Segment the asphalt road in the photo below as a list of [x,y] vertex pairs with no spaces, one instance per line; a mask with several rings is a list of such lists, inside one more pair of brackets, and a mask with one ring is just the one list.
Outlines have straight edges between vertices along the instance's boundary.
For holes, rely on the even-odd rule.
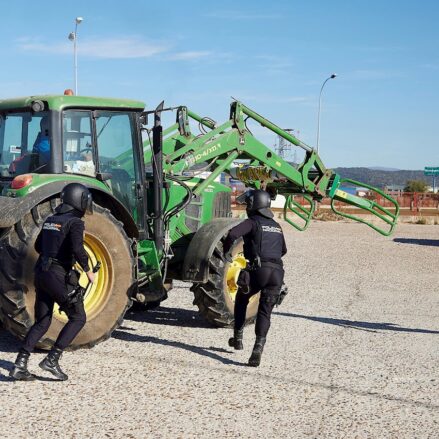
[[[274,438],[439,438],[439,226],[401,225],[392,238],[384,238],[363,225],[347,223],[314,222],[306,233],[295,232],[286,226],[289,253],[286,259],[287,277],[290,293],[283,305],[275,310],[262,364],[258,369],[245,366],[253,343],[253,327],[248,327],[244,335],[245,351],[234,352],[226,345],[231,330],[210,328],[196,312],[189,289],[184,283],[174,289],[162,307],[146,313],[131,312],[113,338],[91,350],[65,354],[61,363],[71,377],[66,383],[54,382],[49,378],[31,383],[13,382],[6,375],[15,357],[16,341],[0,329],[0,429],[2,438]],[[43,353],[31,356],[31,369],[36,372]]]

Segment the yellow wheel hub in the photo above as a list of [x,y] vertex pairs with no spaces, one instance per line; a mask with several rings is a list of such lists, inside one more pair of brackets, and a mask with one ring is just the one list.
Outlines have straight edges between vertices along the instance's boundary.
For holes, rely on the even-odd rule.
[[[85,234],[84,246],[89,258],[88,262],[90,267],[94,267],[98,261],[102,264],[95,276],[95,282],[88,287],[84,300],[84,306],[88,320],[99,314],[108,300],[111,293],[111,280],[113,276],[111,257],[108,251],[96,237]],[[54,312],[54,317],[60,321],[67,322],[67,315],[59,310],[59,306],[55,303]],[[86,287],[88,283],[88,278],[78,264],[74,267],[81,272],[80,285]]]
[[238,288],[237,282],[240,271],[246,267],[246,260],[244,257],[243,253],[238,253],[233,256],[233,262],[229,263],[229,267],[227,269],[226,274],[226,278],[227,292],[234,302]]

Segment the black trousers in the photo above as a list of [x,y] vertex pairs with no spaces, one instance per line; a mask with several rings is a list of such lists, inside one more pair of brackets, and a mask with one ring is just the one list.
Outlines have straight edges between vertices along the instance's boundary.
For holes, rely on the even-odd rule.
[[58,305],[63,306],[68,317],[68,321],[59,334],[55,343],[55,347],[63,350],[70,344],[86,323],[86,316],[83,303],[79,302],[73,306],[67,306],[67,289],[65,277],[66,273],[62,268],[54,266],[47,271],[36,270],[35,275],[36,302],[35,305],[35,322],[27,334],[22,347],[25,350],[31,353],[40,339],[44,336],[51,324],[54,305],[55,301]]
[[264,265],[255,271],[250,271],[250,290],[248,294],[243,294],[239,288],[236,297],[234,310],[235,316],[234,328],[240,331],[244,326],[247,307],[251,297],[260,291],[261,293],[256,320],[255,330],[256,336],[266,337],[270,327],[272,310],[278,299],[283,282],[284,275],[284,271],[280,265],[279,268],[268,267]]

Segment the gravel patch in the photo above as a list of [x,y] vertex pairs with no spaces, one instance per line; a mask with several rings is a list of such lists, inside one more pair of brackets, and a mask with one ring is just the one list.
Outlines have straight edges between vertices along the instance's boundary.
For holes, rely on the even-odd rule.
[[290,292],[281,307],[276,308],[261,366],[256,368],[245,367],[254,341],[253,325],[247,328],[244,337],[244,351],[233,352],[226,344],[232,330],[209,327],[197,313],[187,284],[179,283],[162,307],[150,312],[129,312],[122,327],[115,332],[113,338],[91,350],[64,354],[62,364],[69,376],[68,382],[52,382],[37,366],[44,353],[31,355],[30,369],[46,379],[29,383],[10,381],[7,375],[16,354],[16,340],[0,328],[0,401],[1,405],[0,430],[2,438],[233,438],[439,438],[439,227],[401,224],[392,238],[382,237],[365,226],[343,222],[313,222],[307,232],[299,233],[284,225],[289,253],[286,258],[286,279]]

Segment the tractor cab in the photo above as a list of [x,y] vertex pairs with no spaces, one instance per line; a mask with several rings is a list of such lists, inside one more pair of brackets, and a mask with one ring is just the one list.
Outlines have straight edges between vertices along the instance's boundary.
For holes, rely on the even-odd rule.
[[85,184],[90,186],[100,181],[125,208],[132,216],[137,217],[136,212],[144,207],[139,205],[139,188],[143,187],[144,176],[143,151],[139,119],[144,108],[143,102],[125,100],[71,96],[36,96],[0,101],[0,185],[5,188],[19,189],[16,178],[25,174],[38,174],[53,178],[65,178],[66,174],[74,178],[83,179]]

